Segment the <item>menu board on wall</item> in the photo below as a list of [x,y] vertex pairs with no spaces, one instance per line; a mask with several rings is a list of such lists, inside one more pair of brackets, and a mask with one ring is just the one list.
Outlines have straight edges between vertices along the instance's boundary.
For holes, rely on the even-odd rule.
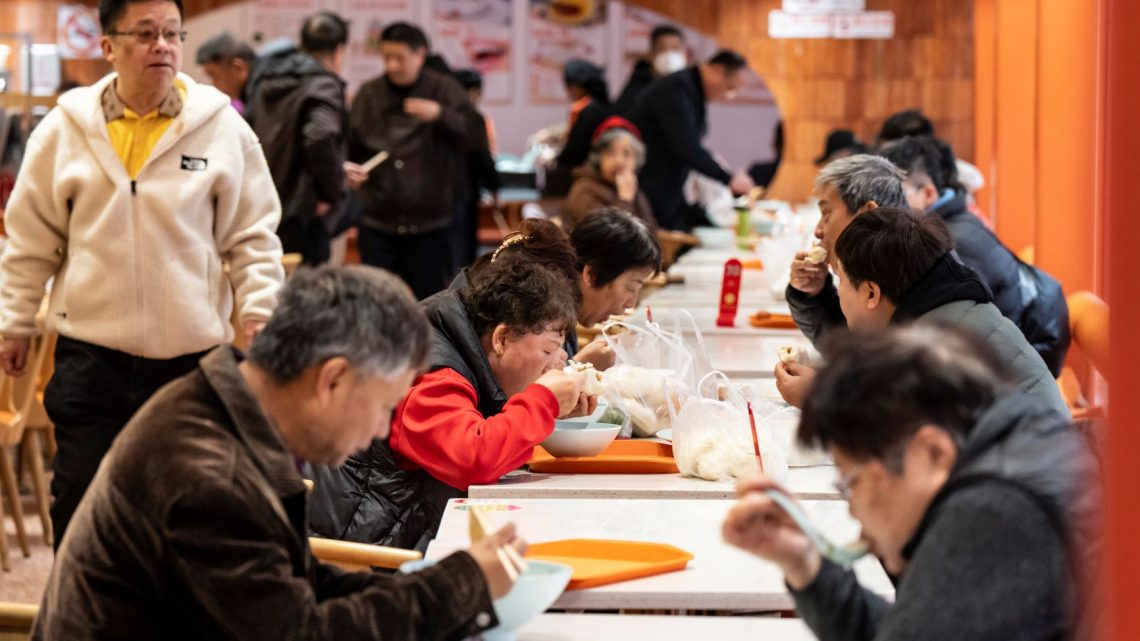
[[325,8],[325,0],[256,0],[253,9],[253,35],[255,40],[263,43],[284,37],[297,41],[302,23],[305,18]]
[[490,102],[509,102],[512,97],[512,0],[434,0],[432,7],[432,47],[455,69],[468,68],[477,70],[483,77],[483,99]]
[[348,86],[348,91],[351,95],[365,82],[383,74],[383,61],[380,55],[380,37],[383,29],[391,23],[401,21],[414,22],[414,0],[330,0],[330,9],[344,16],[351,16],[349,44],[342,75]]
[[562,78],[563,64],[572,59],[584,59],[605,67],[608,61],[608,36],[606,22],[606,0],[529,0],[527,32],[527,97],[530,104],[564,103],[568,101]]

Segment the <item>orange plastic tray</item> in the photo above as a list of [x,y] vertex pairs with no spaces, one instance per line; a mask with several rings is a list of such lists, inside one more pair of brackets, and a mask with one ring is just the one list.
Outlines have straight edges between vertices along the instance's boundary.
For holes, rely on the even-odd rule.
[[566,589],[575,590],[590,588],[684,569],[689,561],[694,558],[692,554],[668,544],[611,540],[574,539],[531,544],[525,557],[566,564],[573,568],[572,578]]
[[796,329],[797,326],[791,316],[783,314],[773,314],[768,312],[760,311],[749,316],[748,320],[751,326],[759,328],[772,329]]
[[679,471],[674,460],[672,446],[669,444],[646,440],[616,440],[598,455],[591,457],[554,457],[540,446],[536,447],[529,465],[531,472],[554,473],[634,474],[675,473]]

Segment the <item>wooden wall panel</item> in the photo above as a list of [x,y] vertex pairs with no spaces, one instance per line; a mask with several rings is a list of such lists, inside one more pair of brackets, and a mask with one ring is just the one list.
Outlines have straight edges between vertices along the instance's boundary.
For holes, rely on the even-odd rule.
[[867,9],[895,11],[897,36],[891,40],[774,40],[767,37],[767,13],[780,7],[780,0],[727,0],[679,2],[675,0],[628,0],[716,36],[723,45],[739,50],[770,85],[784,118],[787,143],[785,161],[772,188],[772,196],[799,201],[809,195],[815,171],[811,161],[822,152],[825,136],[833,128],[848,127],[872,143],[885,117],[901,109],[918,107],[934,119],[939,135],[947,139],[964,159],[974,157],[974,46],[973,3],[956,0],[868,0]]

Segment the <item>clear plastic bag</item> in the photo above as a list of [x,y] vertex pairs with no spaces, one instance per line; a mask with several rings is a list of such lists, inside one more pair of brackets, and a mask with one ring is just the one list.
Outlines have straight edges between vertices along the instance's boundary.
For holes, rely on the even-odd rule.
[[[601,335],[615,353],[617,364],[606,371],[603,382],[603,397],[612,405],[630,416],[633,434],[644,437],[652,436],[671,425],[668,406],[671,401],[666,392],[666,381],[673,381],[684,389],[695,389],[696,382],[708,369],[708,358],[703,346],[703,340],[698,336],[695,345],[688,345],[680,331],[669,332],[652,322],[637,324],[621,321],[607,323]],[[619,333],[613,332],[615,328],[624,329]]]
[[742,390],[744,397],[752,402],[754,414],[757,418],[758,424],[762,421],[773,438],[784,450],[788,467],[807,467],[830,464],[830,459],[824,451],[816,448],[804,448],[798,445],[796,438],[801,414],[799,410],[782,402],[777,402],[757,396],[748,394],[748,390]]
[[[678,468],[683,475],[715,481],[751,475],[759,472],[761,463],[757,461],[745,400],[722,373],[713,372],[703,377],[695,389],[685,389],[673,383],[666,385],[677,402],[669,405],[673,434],[673,449]],[[764,473],[782,482],[786,478],[788,467],[783,447],[761,417],[757,416],[757,433]]]

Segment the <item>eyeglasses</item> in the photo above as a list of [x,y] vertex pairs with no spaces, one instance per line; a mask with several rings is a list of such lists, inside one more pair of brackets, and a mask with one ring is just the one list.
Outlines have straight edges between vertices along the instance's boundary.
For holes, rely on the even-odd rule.
[[865,466],[861,465],[854,468],[846,474],[833,483],[833,485],[842,499],[846,501],[850,498],[851,487],[865,469]]
[[106,35],[113,36],[132,36],[139,45],[151,45],[155,44],[160,36],[168,43],[173,44],[180,44],[186,40],[188,33],[187,31],[178,31],[170,29],[160,31],[155,29],[148,28],[144,29],[137,29],[125,31],[108,31]]

